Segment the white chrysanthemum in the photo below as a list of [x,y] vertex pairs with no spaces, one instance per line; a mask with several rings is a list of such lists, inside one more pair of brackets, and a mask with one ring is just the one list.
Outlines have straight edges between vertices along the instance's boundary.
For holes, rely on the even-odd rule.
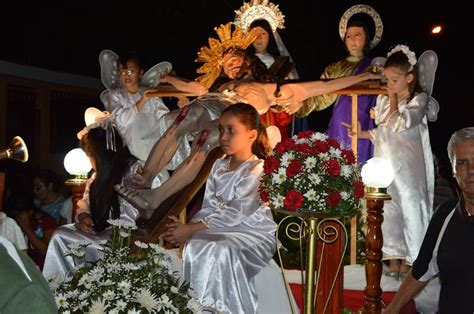
[[84,300],[88,298],[89,297],[89,293],[88,291],[84,291],[80,293],[79,298],[80,300]]
[[178,293],[179,291],[178,287],[174,286],[171,286],[170,289],[170,291],[174,293]]
[[88,313],[93,314],[105,314],[108,306],[105,301],[105,300],[102,299],[100,298],[98,299],[93,301],[93,302],[89,309]]
[[343,176],[345,178],[350,178],[352,173],[352,167],[348,165],[342,165],[341,168],[341,176]]
[[177,313],[178,311],[178,309],[173,305],[172,301],[169,297],[168,295],[164,294],[163,293],[159,300],[162,307],[170,310],[174,313]]
[[108,290],[102,295],[105,300],[110,300],[114,298],[116,294],[115,293],[115,292],[111,290]]
[[127,314],[139,314],[142,312],[134,308],[129,310],[128,310]]
[[90,282],[90,277],[88,273],[85,273],[79,280],[78,282],[78,286],[84,285]]
[[101,267],[93,267],[95,268],[91,269],[88,275],[90,276],[90,280],[93,281],[99,281],[101,280],[103,275],[104,275],[104,269]]
[[323,141],[327,140],[328,136],[325,134],[317,132],[316,132],[312,134],[311,139],[312,141],[316,141],[318,140]]
[[127,280],[123,280],[119,282],[118,285],[117,285],[119,289],[123,290],[127,290],[131,288],[131,283]]
[[350,193],[346,192],[347,191],[344,191],[340,192],[340,194],[343,201],[344,199],[344,201],[349,199],[350,197]]
[[342,153],[340,149],[332,147],[330,147],[329,150],[329,152],[332,157],[335,157],[339,158],[341,157],[341,153]]
[[127,308],[127,303],[122,300],[118,300],[115,304],[117,310],[121,311],[125,310],[126,306]]
[[152,248],[155,252],[159,254],[163,254],[168,253],[163,247],[155,243],[150,243],[148,244],[150,248]]
[[64,276],[62,273],[56,273],[49,277],[48,279],[48,283],[50,288],[53,292],[57,290],[61,284],[65,281]]
[[316,185],[320,184],[321,180],[321,178],[318,174],[314,173],[311,173],[309,176],[309,180],[310,180],[312,184]]
[[317,195],[315,191],[314,190],[310,190],[308,191],[304,194],[305,198],[309,201],[315,201],[317,199]]
[[284,207],[284,197],[281,195],[279,195],[275,198],[271,199],[271,201],[272,205],[276,208],[280,208]]
[[159,311],[160,309],[160,305],[158,300],[157,299],[155,294],[151,293],[149,289],[143,288],[139,291],[135,297],[134,301],[140,304],[140,306],[151,312]]
[[68,305],[67,298],[65,297],[67,296],[62,293],[55,296],[55,301],[58,309],[67,307]]
[[74,291],[69,291],[67,294],[67,298],[70,298],[77,299],[77,298],[79,295],[79,290],[77,289],[72,290]]
[[298,144],[302,144],[307,143],[305,144],[310,144],[310,139],[306,138],[296,138],[295,143]]
[[305,167],[307,170],[312,169],[316,166],[317,162],[317,160],[314,156],[310,156],[306,158],[304,162]]
[[126,270],[138,270],[139,268],[136,264],[130,263],[125,263],[127,264],[123,265],[123,268]]
[[99,284],[99,285],[104,286],[108,286],[113,285],[116,283],[110,279],[108,279],[104,281],[100,281]]
[[293,152],[284,152],[281,158],[281,165],[285,167],[287,167],[289,164],[295,157]]
[[100,240],[99,243],[102,247],[103,246],[107,244],[108,240],[109,239],[102,239],[104,240]]
[[201,313],[202,311],[202,307],[200,303],[195,299],[190,299],[187,303],[186,307],[194,313]]
[[130,232],[121,230],[120,231],[119,233],[120,237],[124,238],[128,238],[130,236]]
[[139,248],[145,249],[148,248],[148,244],[140,241],[135,241],[134,244]]
[[323,154],[322,152],[318,154],[318,156],[321,160],[322,158],[322,161],[325,161],[329,159],[329,154],[328,152],[324,153]]
[[286,169],[281,167],[280,166],[277,173],[273,173],[272,176],[272,185],[273,185],[277,184],[278,185],[284,182],[287,178],[286,173]]

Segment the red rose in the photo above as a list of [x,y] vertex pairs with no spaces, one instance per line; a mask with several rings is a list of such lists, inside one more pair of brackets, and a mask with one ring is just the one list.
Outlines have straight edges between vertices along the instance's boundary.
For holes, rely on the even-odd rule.
[[325,142],[318,140],[317,140],[314,145],[316,149],[322,153],[324,153],[328,152],[329,148],[329,145]]
[[341,168],[339,162],[336,160],[331,160],[328,160],[323,163],[323,167],[326,169],[327,173],[331,175],[332,176],[339,176],[340,174]]
[[342,150],[342,155],[344,159],[345,159],[348,164],[354,164],[356,160],[355,161],[355,157],[352,151],[353,150]]
[[339,192],[335,191],[330,193],[329,194],[326,199],[326,204],[332,207],[334,207],[338,206],[341,200],[341,196]]
[[279,168],[280,164],[278,159],[274,156],[270,156],[265,160],[264,165],[264,172],[265,174],[269,174],[273,172],[277,169]]
[[296,159],[291,161],[286,170],[286,173],[287,177],[292,177],[297,175],[301,173],[302,167],[302,162]]
[[355,181],[357,182],[353,182],[352,184],[355,188],[354,189],[354,195],[356,199],[360,199],[364,197],[364,186],[363,182],[359,181]]
[[314,132],[310,130],[305,130],[307,131],[303,131],[299,133],[298,133],[297,137],[298,139],[307,138],[311,138],[314,133]]
[[335,148],[340,148],[340,143],[336,140],[332,138],[328,138],[327,141],[328,145]]
[[295,210],[301,208],[303,204],[304,200],[304,198],[302,194],[296,190],[293,189],[288,191],[285,197],[284,202],[285,207],[289,210]]
[[259,191],[260,197],[263,202],[268,202],[269,200],[269,195],[264,185],[260,185],[259,187]]

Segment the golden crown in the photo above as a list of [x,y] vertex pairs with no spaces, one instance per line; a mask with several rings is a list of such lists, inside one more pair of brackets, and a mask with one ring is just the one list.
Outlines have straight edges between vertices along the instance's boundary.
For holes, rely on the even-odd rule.
[[197,73],[204,74],[196,79],[208,88],[210,87],[221,73],[223,54],[230,48],[237,48],[245,50],[256,38],[256,33],[253,31],[244,33],[241,28],[237,26],[233,32],[231,31],[232,21],[226,24],[222,24],[214,29],[219,37],[218,39],[210,37],[208,40],[210,46],[203,46],[198,53],[198,56],[195,62],[204,62],[206,63],[197,69]]
[[247,31],[250,25],[254,20],[263,19],[268,21],[274,33],[278,28],[283,29],[284,27],[284,16],[278,7],[278,5],[271,3],[267,0],[253,0],[248,3],[244,3],[240,9],[235,11],[236,15],[235,24],[241,27],[244,32]]

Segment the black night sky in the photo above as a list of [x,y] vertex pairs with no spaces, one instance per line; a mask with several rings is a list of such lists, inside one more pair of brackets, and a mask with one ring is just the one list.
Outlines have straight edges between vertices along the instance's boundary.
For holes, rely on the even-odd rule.
[[[133,1],[85,0],[81,1],[59,1],[9,2],[10,9],[2,9],[0,20],[2,39],[0,59],[17,63],[99,78],[100,72],[98,56],[102,49],[111,49],[119,54],[133,50],[143,57],[146,67],[162,61],[170,61],[178,75],[194,79],[197,65],[194,61],[197,51],[206,43],[209,36],[215,37],[214,27],[234,19],[235,12],[243,4],[242,0],[213,0]],[[447,140],[454,130],[474,124],[474,102],[473,89],[474,63],[468,48],[473,30],[470,13],[465,7],[452,1],[439,4],[429,1],[353,1],[331,0],[326,1],[310,0],[274,0],[285,16],[285,29],[279,32],[296,63],[298,72],[303,80],[317,79],[326,65],[342,58],[345,54],[338,32],[339,19],[346,9],[355,4],[365,3],[374,7],[379,13],[384,23],[384,34],[381,42],[371,54],[375,56],[385,56],[390,47],[400,43],[408,44],[417,55],[428,49],[438,52],[439,62],[433,95],[441,105],[437,122],[429,124],[434,153],[444,159]],[[327,125],[332,107],[321,112],[311,114],[312,129],[324,132]],[[431,36],[430,29],[435,22],[444,25],[444,31],[437,37]]]

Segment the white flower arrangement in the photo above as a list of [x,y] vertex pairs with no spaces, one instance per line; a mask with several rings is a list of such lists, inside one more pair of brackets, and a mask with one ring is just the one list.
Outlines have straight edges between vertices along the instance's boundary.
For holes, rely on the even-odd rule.
[[406,55],[411,66],[413,67],[416,65],[417,61],[416,56],[414,52],[410,50],[408,46],[399,44],[400,45],[395,46],[389,53],[388,51],[387,57],[388,57],[394,53],[400,51],[404,53]]
[[[54,294],[59,313],[201,313],[202,309],[193,292],[186,283],[182,282],[176,264],[168,251],[156,244],[136,242],[137,252],[132,254],[130,247],[131,232],[136,226],[123,220],[108,220],[112,227],[111,240],[101,247],[104,256],[92,263],[84,261],[84,250],[90,243],[82,242],[71,245],[70,254],[74,256],[76,264],[76,273],[71,277],[52,276],[49,280],[49,284]],[[76,262],[82,260],[81,265]]]

